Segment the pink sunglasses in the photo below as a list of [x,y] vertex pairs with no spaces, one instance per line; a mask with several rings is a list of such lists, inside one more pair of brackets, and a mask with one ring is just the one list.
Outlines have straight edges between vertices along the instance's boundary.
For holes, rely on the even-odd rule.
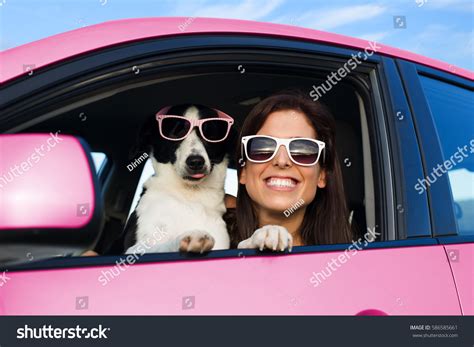
[[173,141],[180,141],[187,137],[195,127],[198,127],[201,135],[204,140],[208,142],[220,142],[226,139],[229,133],[231,127],[234,122],[233,118],[223,112],[216,109],[212,109],[217,113],[218,117],[214,118],[198,119],[189,119],[182,116],[165,114],[172,106],[168,106],[163,108],[155,115],[158,122],[160,134],[163,138]]

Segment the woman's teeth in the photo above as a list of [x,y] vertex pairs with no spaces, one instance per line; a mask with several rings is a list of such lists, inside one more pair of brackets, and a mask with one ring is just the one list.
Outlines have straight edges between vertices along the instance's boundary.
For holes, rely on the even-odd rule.
[[295,187],[297,182],[294,180],[290,178],[279,178],[271,177],[266,180],[266,184],[271,187],[274,187],[291,188]]

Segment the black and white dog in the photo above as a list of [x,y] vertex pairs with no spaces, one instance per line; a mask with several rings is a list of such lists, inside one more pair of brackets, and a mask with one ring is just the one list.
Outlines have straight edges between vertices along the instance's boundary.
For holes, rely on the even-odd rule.
[[145,182],[143,192],[137,207],[130,217],[125,230],[125,245],[126,253],[172,252],[179,251],[202,253],[214,249],[228,249],[230,241],[223,215],[226,211],[224,185],[228,164],[228,155],[233,149],[236,132],[232,129],[233,119],[220,111],[200,105],[178,105],[164,108],[142,129],[140,141],[145,144],[146,151],[150,153],[155,174]]

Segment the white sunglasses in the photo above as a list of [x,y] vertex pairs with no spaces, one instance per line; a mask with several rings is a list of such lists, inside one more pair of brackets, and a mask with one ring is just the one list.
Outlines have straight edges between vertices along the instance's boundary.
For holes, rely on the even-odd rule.
[[251,162],[256,163],[264,163],[273,159],[282,145],[285,147],[289,157],[293,163],[302,166],[312,166],[317,164],[323,151],[323,163],[325,160],[325,142],[309,138],[279,138],[263,135],[242,136],[242,146],[246,156],[244,157],[242,152],[239,161],[239,165],[245,166],[245,157]]

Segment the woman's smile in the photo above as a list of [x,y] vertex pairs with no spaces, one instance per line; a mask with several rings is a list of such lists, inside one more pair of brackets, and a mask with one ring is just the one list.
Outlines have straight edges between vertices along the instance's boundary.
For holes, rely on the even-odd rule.
[[292,192],[292,191],[296,190],[299,181],[291,177],[285,176],[271,176],[269,177],[264,179],[265,184],[267,188],[271,190],[282,191],[288,191]]

